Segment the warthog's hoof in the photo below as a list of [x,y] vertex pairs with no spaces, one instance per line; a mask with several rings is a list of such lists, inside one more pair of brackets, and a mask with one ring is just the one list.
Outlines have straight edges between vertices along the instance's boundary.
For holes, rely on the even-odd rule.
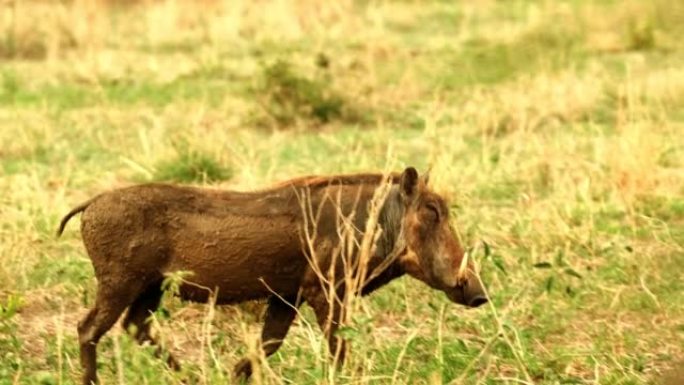
[[252,365],[250,359],[244,358],[235,365],[234,370],[234,375],[237,381],[243,380],[247,380],[252,374]]
[[169,353],[168,352],[167,360],[167,364],[169,367],[170,368],[175,371],[179,371],[181,370],[181,366],[174,356]]

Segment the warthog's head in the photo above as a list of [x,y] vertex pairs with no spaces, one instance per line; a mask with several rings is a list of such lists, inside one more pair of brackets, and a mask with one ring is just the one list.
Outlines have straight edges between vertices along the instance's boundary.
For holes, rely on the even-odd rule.
[[404,205],[403,227],[407,251],[401,258],[400,262],[408,274],[424,282],[433,288],[444,291],[452,301],[471,307],[480,306],[488,301],[472,262],[466,256],[449,222],[449,210],[443,198],[427,187],[427,178],[419,176],[415,168],[409,167],[401,175],[399,187],[401,200]]

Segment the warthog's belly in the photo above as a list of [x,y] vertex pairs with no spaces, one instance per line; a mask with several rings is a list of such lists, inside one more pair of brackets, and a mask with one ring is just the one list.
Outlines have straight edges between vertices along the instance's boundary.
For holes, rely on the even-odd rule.
[[168,234],[172,247],[171,257],[164,269],[165,274],[180,271],[188,272],[183,277],[184,284],[180,287],[180,297],[194,301],[206,302],[211,292],[216,292],[218,303],[227,303],[262,298],[274,293],[281,295],[294,294],[298,290],[307,262],[302,250],[297,225],[290,217],[283,216],[265,217],[232,215],[220,217],[185,213],[171,220],[172,225]]

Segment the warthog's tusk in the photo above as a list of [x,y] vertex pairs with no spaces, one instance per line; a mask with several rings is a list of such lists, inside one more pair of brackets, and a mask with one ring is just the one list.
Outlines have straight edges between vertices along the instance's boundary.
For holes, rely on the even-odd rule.
[[469,251],[465,251],[464,255],[458,270],[457,277],[458,281],[465,280],[466,278],[466,271],[468,263],[469,257]]

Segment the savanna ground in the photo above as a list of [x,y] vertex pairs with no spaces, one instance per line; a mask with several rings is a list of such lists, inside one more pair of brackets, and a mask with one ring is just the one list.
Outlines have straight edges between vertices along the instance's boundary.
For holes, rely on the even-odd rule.
[[[164,181],[251,190],[297,175],[431,167],[434,186],[448,197],[464,244],[472,247],[493,300],[490,306],[467,311],[411,278],[401,278],[365,300],[344,332],[354,347],[347,366],[338,373],[328,364],[326,346],[306,306],[279,353],[260,364],[254,384],[655,384],[684,358],[684,35],[684,3],[667,1],[483,1],[458,3],[402,1],[157,1],[114,3],[9,1],[0,5],[0,384],[71,384],[80,381],[75,323],[92,303],[96,284],[74,220],[60,240],[54,235],[59,218],[73,206],[102,191],[145,181]],[[182,360],[184,371],[176,375],[116,327],[100,342],[99,371],[103,384],[231,383],[231,368],[244,353],[254,355],[263,303],[219,308],[182,303],[169,295],[153,319],[159,338]]]

